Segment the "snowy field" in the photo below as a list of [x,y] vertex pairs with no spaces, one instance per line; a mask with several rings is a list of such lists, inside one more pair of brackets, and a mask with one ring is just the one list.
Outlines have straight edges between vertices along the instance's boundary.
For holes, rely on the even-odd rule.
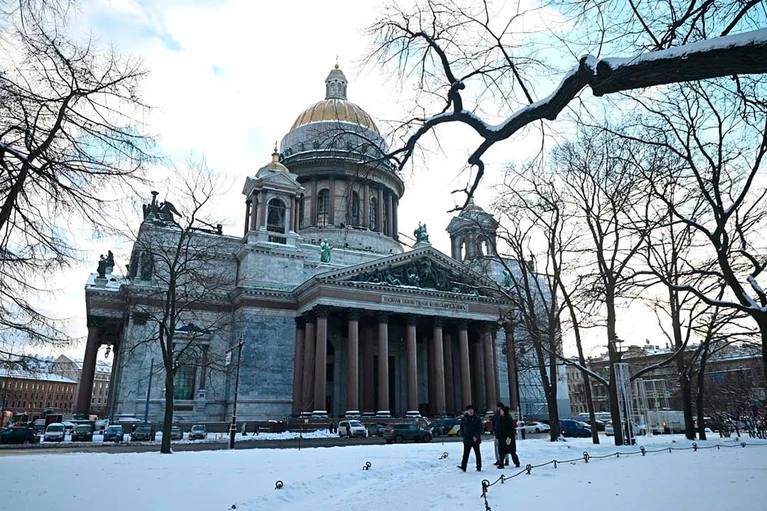
[[[467,474],[458,471],[461,443],[402,444],[301,449],[267,449],[176,453],[172,456],[155,453],[75,453],[2,457],[0,461],[0,478],[3,488],[0,509],[76,511],[93,507],[118,511],[155,510],[161,511],[290,510],[312,509],[381,511],[395,509],[441,510],[450,509],[485,511],[480,495],[482,478],[494,480],[503,472],[509,476],[517,471],[513,468],[502,471],[492,466],[492,441],[482,442],[482,454],[486,463],[482,473],[474,472],[472,459]],[[600,509],[641,510],[655,509],[694,510],[755,509],[767,502],[767,444],[694,451],[663,452],[562,464],[556,469],[549,465],[490,488],[487,500],[494,511],[525,509],[551,509],[573,511]],[[593,456],[616,451],[610,443],[595,447],[586,439],[574,439],[554,444],[539,439],[518,442],[522,464],[536,464],[554,459],[579,458],[585,449]],[[692,444],[678,437],[663,436],[640,440],[649,450],[665,446],[684,447]],[[698,444],[734,443],[734,439],[716,439]],[[277,478],[285,483],[281,490],[274,489]],[[370,471],[361,470],[367,460],[372,464]],[[625,451],[637,451],[637,446],[621,448]],[[447,459],[439,459],[443,452],[449,453]]]

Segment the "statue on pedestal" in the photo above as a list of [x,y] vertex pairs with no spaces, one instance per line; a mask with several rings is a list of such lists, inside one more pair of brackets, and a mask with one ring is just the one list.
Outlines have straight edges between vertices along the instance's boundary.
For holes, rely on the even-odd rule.
[[330,263],[332,256],[332,250],[333,246],[327,240],[323,240],[320,244],[320,261],[323,263]]
[[426,224],[419,222],[418,227],[414,231],[414,236],[416,240],[416,243],[429,243],[429,236],[427,230]]

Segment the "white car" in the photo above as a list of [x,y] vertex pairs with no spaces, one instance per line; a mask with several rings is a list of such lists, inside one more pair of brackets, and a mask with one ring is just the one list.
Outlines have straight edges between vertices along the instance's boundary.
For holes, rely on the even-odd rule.
[[65,438],[65,428],[64,424],[60,423],[52,423],[47,426],[44,435],[44,442],[63,442]]
[[546,433],[550,431],[550,426],[544,423],[535,421],[518,421],[518,430],[524,430],[525,433]]
[[[645,435],[646,433],[645,427],[642,425],[633,424],[633,431],[634,435]],[[605,424],[605,436],[614,436],[614,429],[612,423]]]
[[345,420],[338,423],[338,431],[339,437],[367,437],[367,430],[361,422],[357,420]]

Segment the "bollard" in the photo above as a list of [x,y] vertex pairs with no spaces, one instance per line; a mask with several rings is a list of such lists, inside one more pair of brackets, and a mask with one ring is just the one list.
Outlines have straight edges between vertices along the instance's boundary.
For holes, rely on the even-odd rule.
[[746,442],[741,442],[740,444],[742,448],[745,448],[746,446]]
[[500,477],[500,481],[502,485],[505,481],[505,475],[502,474]]
[[282,480],[277,480],[275,484],[275,489],[278,490],[282,489],[284,485]]
[[698,449],[698,446],[696,442],[693,442],[692,445],[693,450],[695,453]]
[[620,458],[620,452],[616,452],[616,458]]
[[556,470],[557,467],[557,460],[553,460],[553,465]]
[[525,468],[527,475],[529,475],[531,474],[532,466],[531,464],[527,464]]
[[372,463],[370,461],[366,461],[363,467],[363,470],[370,470]]
[[443,452],[440,457],[439,459],[446,459],[448,458],[448,454],[447,452]]
[[643,457],[644,455],[645,457],[646,451],[646,450],[644,446],[642,446],[640,447],[640,451]]
[[587,463],[589,462],[589,457],[590,457],[587,451],[584,451],[583,454],[583,458],[586,464]]
[[484,497],[486,495],[489,485],[490,484],[488,480],[485,479],[481,481],[482,489],[482,497]]

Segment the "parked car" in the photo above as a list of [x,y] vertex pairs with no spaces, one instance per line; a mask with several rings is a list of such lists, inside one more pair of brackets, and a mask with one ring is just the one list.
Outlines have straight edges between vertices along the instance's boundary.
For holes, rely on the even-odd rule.
[[124,430],[122,425],[111,425],[106,428],[103,437],[103,442],[122,442],[124,435]]
[[433,436],[455,436],[459,434],[460,428],[460,419],[456,418],[447,417],[441,418],[432,423],[432,432]]
[[[638,425],[634,422],[633,429],[634,435],[646,435],[646,428],[642,425]],[[614,429],[611,422],[605,426],[605,436],[614,436]]]
[[493,434],[493,427],[492,420],[494,413],[493,411],[489,411],[484,414],[483,420],[483,432],[486,434]]
[[592,433],[591,428],[585,423],[571,419],[560,420],[560,426],[563,437],[590,437]]
[[[606,421],[609,421],[609,418],[605,419],[600,419],[600,414],[595,412],[595,420],[598,431],[605,431]],[[588,413],[581,413],[571,418],[583,422],[590,425],[590,417]]]
[[173,425],[171,428],[171,440],[182,440],[183,438],[183,434],[181,428],[177,425]]
[[72,432],[71,441],[80,441],[91,442],[93,439],[93,429],[90,425],[86,424],[79,424],[74,427]]
[[413,423],[403,423],[386,426],[383,436],[387,443],[400,442],[407,440],[429,442],[432,438],[431,432]]
[[38,418],[33,421],[33,426],[36,433],[38,433],[42,434],[45,430],[46,425],[46,421],[45,418]]
[[155,440],[155,432],[154,427],[150,424],[138,424],[130,435],[130,441],[140,441],[151,442]]
[[61,423],[63,424],[65,433],[70,434],[72,433],[76,424],[73,422],[69,421],[65,421]]
[[368,432],[368,436],[384,437],[384,431],[388,424],[380,423],[374,423],[367,426]]
[[44,442],[60,442],[64,441],[65,437],[65,429],[64,424],[60,423],[50,423],[46,429],[44,435]]
[[189,440],[203,440],[207,438],[207,429],[205,425],[193,425],[188,436]]
[[15,425],[3,428],[0,432],[0,444],[13,444],[38,443],[40,439],[36,434],[34,427],[26,424]]
[[545,433],[550,431],[550,426],[544,423],[536,421],[519,421],[518,423],[517,430],[522,429],[526,433]]
[[361,422],[357,420],[346,420],[339,422],[337,430],[338,430],[339,437],[347,437],[351,438],[356,437],[367,437],[367,430]]

